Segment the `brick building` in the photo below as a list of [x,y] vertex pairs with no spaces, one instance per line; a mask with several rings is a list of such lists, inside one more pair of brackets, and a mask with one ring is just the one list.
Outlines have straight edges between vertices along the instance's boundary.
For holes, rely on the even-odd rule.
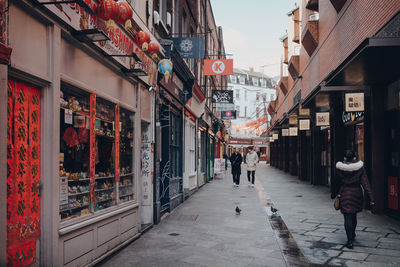
[[[272,125],[266,135],[273,137],[271,145],[271,165],[277,167],[313,184],[332,186],[335,181],[335,163],[343,158],[343,150],[350,147],[357,152],[359,158],[364,161],[376,198],[376,210],[395,216],[400,216],[398,195],[400,170],[399,155],[400,151],[399,106],[399,86],[400,72],[397,66],[400,49],[400,13],[400,2],[394,0],[378,1],[352,0],[332,0],[328,1],[302,0],[300,6],[289,13],[289,24],[288,35],[281,39],[283,48],[281,77],[277,87],[277,99],[269,105],[268,110],[272,117]],[[356,108],[346,104],[346,100],[356,100],[349,94],[355,94],[360,105],[364,104],[365,108]],[[299,46],[299,52],[294,48]]]

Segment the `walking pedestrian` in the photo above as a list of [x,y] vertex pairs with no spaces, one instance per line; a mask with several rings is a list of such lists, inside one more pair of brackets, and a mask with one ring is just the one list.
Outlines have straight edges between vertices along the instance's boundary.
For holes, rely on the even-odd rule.
[[346,247],[352,249],[354,245],[354,240],[356,235],[355,232],[357,224],[357,213],[363,210],[363,194],[362,187],[369,197],[371,206],[375,205],[371,187],[368,180],[365,169],[361,160],[357,161],[355,152],[351,150],[346,150],[344,154],[344,162],[339,161],[336,165],[337,180],[337,184],[332,193],[331,197],[335,198],[336,196],[340,197],[340,208],[344,218],[344,225],[347,237],[347,242]]
[[240,182],[241,169],[242,157],[240,153],[239,148],[236,148],[234,153],[232,154],[230,159],[231,165],[231,172],[233,176],[233,185],[234,187],[238,187]]
[[[254,187],[255,175],[256,167],[257,162],[258,164],[258,159],[259,159],[257,154],[254,150],[254,148],[253,146],[249,146],[248,148],[248,152],[246,156],[247,169],[248,185],[249,186]],[[252,176],[252,180],[250,182],[250,176]]]

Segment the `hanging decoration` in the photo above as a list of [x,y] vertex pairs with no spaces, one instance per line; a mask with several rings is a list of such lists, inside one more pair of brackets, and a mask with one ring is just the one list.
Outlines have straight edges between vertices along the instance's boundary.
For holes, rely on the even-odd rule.
[[148,52],[150,56],[154,59],[157,59],[157,53],[158,53],[160,49],[159,45],[155,42],[150,42],[148,49]]
[[150,34],[146,32],[142,31],[140,31],[136,34],[135,39],[136,43],[141,47],[143,51],[147,51],[148,49],[148,44],[150,41]]
[[133,12],[129,4],[125,2],[119,2],[117,5],[117,12],[115,17],[115,21],[120,24],[125,26],[125,22],[131,19],[132,19],[133,13]]
[[118,5],[115,1],[111,0],[102,0],[97,7],[97,13],[98,17],[104,20],[115,19],[118,11]]
[[40,234],[40,199],[39,194],[40,166],[40,91],[12,80],[8,80],[7,120],[8,124],[7,131],[7,266],[28,266],[36,261],[36,239]]
[[158,64],[158,70],[164,77],[166,82],[168,83],[169,78],[172,72],[173,66],[173,64],[171,60],[167,59],[162,59],[164,60],[160,60],[160,62]]

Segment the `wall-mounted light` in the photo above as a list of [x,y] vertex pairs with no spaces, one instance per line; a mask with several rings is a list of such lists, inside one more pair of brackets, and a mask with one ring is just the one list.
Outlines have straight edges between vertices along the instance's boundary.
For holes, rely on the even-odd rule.
[[97,42],[110,40],[110,38],[105,34],[103,30],[96,28],[92,29],[87,29],[73,32],[73,35],[78,39],[81,41],[88,42]]

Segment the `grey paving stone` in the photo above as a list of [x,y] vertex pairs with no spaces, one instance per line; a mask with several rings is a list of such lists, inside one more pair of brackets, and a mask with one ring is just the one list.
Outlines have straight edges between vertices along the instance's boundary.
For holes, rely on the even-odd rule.
[[396,239],[400,239],[400,234],[394,234],[390,233],[387,237],[389,238]]
[[343,249],[344,251],[348,251],[361,252],[375,255],[390,256],[396,256],[400,255],[399,251],[397,250],[386,249],[374,248],[364,247],[356,246],[352,249],[349,249],[345,247]]
[[397,264],[397,266],[400,266],[400,254],[399,257],[388,256],[374,255],[369,255],[366,261],[378,262],[383,263],[393,264]]
[[366,253],[350,252],[342,252],[344,253],[340,254],[339,258],[355,260],[365,260],[368,256],[368,254]]

